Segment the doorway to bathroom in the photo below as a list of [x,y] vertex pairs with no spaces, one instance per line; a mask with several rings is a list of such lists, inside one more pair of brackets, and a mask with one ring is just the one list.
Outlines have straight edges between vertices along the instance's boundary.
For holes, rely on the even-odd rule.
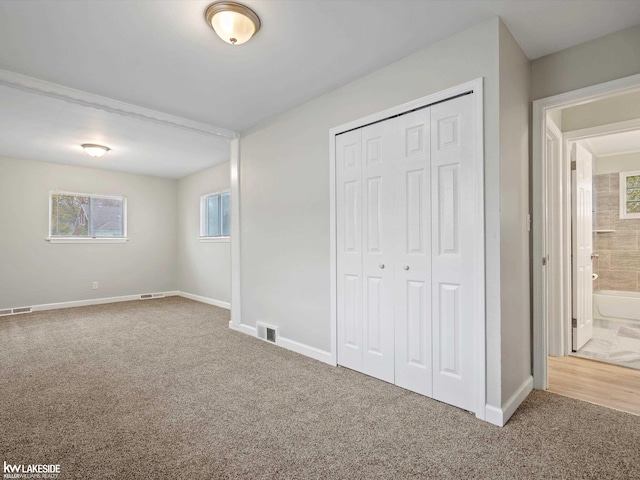
[[634,408],[640,384],[640,75],[548,99],[534,102],[534,258],[534,387],[640,414],[640,409]]
[[[584,132],[566,134],[571,156],[572,240],[572,282],[571,355],[640,370],[640,129],[626,130],[597,134],[599,130],[607,132],[620,128],[614,124],[603,126],[589,132],[590,137],[584,137]],[[581,138],[574,142],[579,134]]]

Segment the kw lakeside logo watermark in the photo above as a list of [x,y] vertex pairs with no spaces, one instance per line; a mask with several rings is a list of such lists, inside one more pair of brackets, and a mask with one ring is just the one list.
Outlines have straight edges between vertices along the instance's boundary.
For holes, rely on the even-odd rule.
[[60,464],[14,464],[9,464],[4,460],[3,471],[3,479],[58,479],[60,475]]

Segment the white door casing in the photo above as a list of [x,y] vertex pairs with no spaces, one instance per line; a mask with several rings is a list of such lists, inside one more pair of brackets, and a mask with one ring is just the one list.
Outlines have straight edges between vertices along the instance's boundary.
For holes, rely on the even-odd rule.
[[554,124],[552,119],[548,117],[545,137],[546,157],[544,177],[546,181],[544,195],[550,200],[544,212],[543,223],[553,226],[547,230],[544,240],[545,263],[543,301],[546,306],[545,315],[548,327],[549,355],[554,356],[562,356],[566,354],[565,337],[570,337],[566,332],[566,323],[570,317],[565,309],[564,298],[565,287],[563,279],[564,261],[564,251],[563,244],[565,238],[563,226],[565,221],[564,192],[563,184],[565,167],[562,152],[562,131]]
[[579,143],[575,143],[573,152],[576,169],[574,173],[572,202],[573,248],[573,316],[575,323],[573,330],[573,350],[577,351],[591,339],[593,334],[593,304],[592,297],[593,285],[592,274],[593,232],[592,215],[592,154]]
[[472,96],[465,96],[433,106],[431,110],[432,153],[431,157],[432,199],[431,219],[432,225],[432,288],[433,398],[469,410],[474,411],[475,363],[473,354],[475,318],[474,299],[477,262],[475,245],[478,240],[472,227],[475,223],[475,163],[479,160],[474,156],[473,141],[474,132],[473,101]]

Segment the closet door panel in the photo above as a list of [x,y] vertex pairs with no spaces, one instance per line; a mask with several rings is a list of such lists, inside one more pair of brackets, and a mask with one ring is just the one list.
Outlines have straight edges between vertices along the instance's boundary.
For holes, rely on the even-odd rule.
[[336,136],[336,159],[337,251],[337,304],[338,364],[362,372],[363,355],[362,320],[363,285],[362,262],[362,205],[361,130],[356,130]]
[[394,241],[395,307],[395,384],[421,394],[431,396],[432,355],[431,342],[431,299],[430,260],[431,254],[430,217],[430,132],[429,109],[423,109],[390,120],[394,126],[394,171],[395,219],[396,225]]
[[363,304],[363,372],[380,379],[394,383],[394,322],[393,299],[393,205],[393,173],[391,131],[391,126],[387,121],[362,128],[363,240],[363,252],[362,259],[364,283]]
[[475,371],[474,358],[474,264],[475,222],[473,217],[474,201],[474,169],[473,134],[473,97],[468,95],[436,105],[431,108],[431,142],[432,146],[431,169],[432,200],[431,211],[432,236],[433,398],[469,410],[474,410]]

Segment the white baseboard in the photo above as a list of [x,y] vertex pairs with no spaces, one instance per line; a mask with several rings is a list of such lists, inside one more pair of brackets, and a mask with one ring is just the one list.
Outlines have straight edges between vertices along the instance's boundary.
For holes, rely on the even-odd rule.
[[486,416],[485,420],[490,423],[501,427],[505,425],[509,419],[515,412],[518,407],[526,398],[533,389],[533,377],[529,375],[512,396],[499,408],[488,405],[486,407]]
[[[306,356],[330,365],[335,366],[330,352],[324,351],[281,336],[277,338],[276,345],[299,354]],[[250,326],[243,324],[235,324],[229,321],[229,327],[234,330],[244,333],[257,338],[257,331],[255,327]]]
[[203,303],[223,308],[229,310],[232,308],[229,302],[225,302],[193,294],[187,293],[188,292],[177,291],[176,295],[189,299]]
[[249,325],[239,324],[234,324],[231,322],[229,322],[229,328],[246,334],[257,338],[257,331],[255,327],[247,326]]
[[277,343],[279,346],[292,351],[312,358],[319,361],[335,366],[335,363],[332,362],[332,357],[330,352],[324,351],[283,337],[279,337]]
[[[129,301],[140,300],[140,294],[130,295],[112,297],[108,297],[75,301],[71,301],[45,304],[31,306],[32,311],[42,311],[76,307],[96,305]],[[171,296],[175,296],[180,293],[172,290],[167,292],[152,292],[155,293],[161,293],[166,297]]]
[[[32,311],[42,311],[78,307],[139,300],[142,294],[130,295],[73,301],[62,302],[36,305],[30,307]],[[227,309],[230,310],[230,303],[188,293],[180,291],[167,291],[165,292],[153,292],[154,294],[159,293],[166,297],[173,296],[179,296],[203,303]],[[14,308],[23,308],[21,307],[11,307]]]
[[503,417],[503,412],[501,408],[495,407],[490,405],[486,405],[485,410],[485,421],[492,424],[500,427],[504,426]]

